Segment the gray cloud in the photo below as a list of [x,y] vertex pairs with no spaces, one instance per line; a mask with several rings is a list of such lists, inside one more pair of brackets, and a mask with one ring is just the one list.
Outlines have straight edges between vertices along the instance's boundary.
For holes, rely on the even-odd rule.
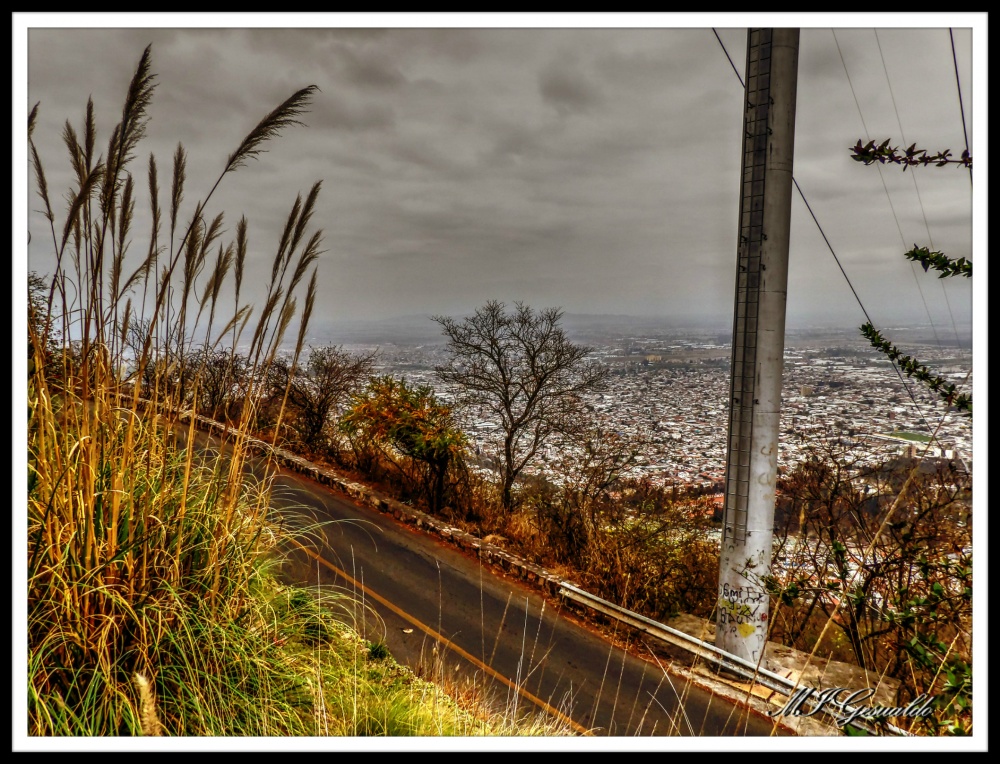
[[319,106],[312,112],[326,129],[356,131],[388,130],[394,127],[396,122],[395,114],[391,107],[382,103],[353,103],[335,94],[319,99]]
[[[210,215],[225,208],[228,237],[243,213],[251,222],[253,284],[265,281],[281,226],[295,195],[324,180],[314,223],[324,228],[326,253],[321,263],[326,318],[461,312],[492,298],[561,306],[572,312],[692,314],[720,318],[731,314],[742,107],[741,86],[709,29],[569,29],[33,30],[29,39],[29,99],[43,101],[35,136],[56,198],[72,184],[59,134],[67,116],[79,127],[88,92],[97,103],[101,146],[106,143],[138,55],[151,40],[158,81],[149,132],[132,169],[143,190],[147,153],[157,153],[164,201],[171,155],[179,139],[190,151],[186,215],[211,186],[225,158],[254,123],[297,88],[316,83],[321,89],[304,122],[267,146],[268,152],[220,184]],[[849,84],[831,30],[802,30],[795,173],[862,296],[890,315],[923,302],[905,260],[896,217],[907,245],[932,240],[936,248],[964,255],[972,250],[969,179],[953,168],[922,170],[918,178],[922,212],[910,175],[883,169],[891,207],[877,170],[850,161],[848,148],[864,131],[855,96],[870,130],[897,136],[896,112],[909,140],[959,150],[962,137],[947,30],[866,30],[838,30],[837,38],[852,77]],[[789,307],[791,319],[838,315],[853,319],[853,298],[802,203],[795,197]],[[43,272],[52,264],[43,221],[31,216],[30,264]],[[739,70],[744,65],[744,30],[718,30]],[[956,29],[962,83],[970,83],[969,38]],[[944,300],[936,283],[927,301],[935,317]],[[146,225],[144,192],[135,228]],[[950,291],[959,314],[968,300]]]
[[337,48],[337,55],[341,62],[341,74],[350,85],[361,88],[395,88],[405,83],[406,79],[395,62],[389,58],[389,53],[373,46],[350,46],[342,45]]

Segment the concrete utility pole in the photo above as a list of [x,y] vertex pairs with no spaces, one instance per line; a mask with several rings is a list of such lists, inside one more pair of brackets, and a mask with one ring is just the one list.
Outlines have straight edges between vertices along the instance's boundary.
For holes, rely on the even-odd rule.
[[731,391],[724,522],[721,552],[716,646],[756,663],[763,660],[769,616],[769,599],[761,579],[770,573],[777,464],[788,262],[799,29],[750,29],[748,33],[740,224],[731,374]]

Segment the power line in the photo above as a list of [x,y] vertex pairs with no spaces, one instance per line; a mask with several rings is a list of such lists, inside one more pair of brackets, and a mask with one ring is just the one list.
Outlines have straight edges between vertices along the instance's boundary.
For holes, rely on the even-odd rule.
[[[966,153],[969,149],[968,134],[964,111],[958,67],[954,39],[953,30],[949,27],[949,33],[951,44],[954,65],[961,117],[962,117],[963,133],[965,141]],[[970,170],[969,176],[971,185],[972,182],[972,174]]]
[[[827,246],[853,294],[869,324],[874,325],[852,283],[835,252],[830,242],[797,181],[793,174],[792,181],[804,203]],[[929,422],[923,414],[912,390],[907,383],[895,361],[890,358],[890,362],[913,405],[917,416],[928,430],[930,430]],[[730,62],[742,87],[745,89],[744,83],[731,59],[725,46],[715,29],[713,28],[713,32]],[[836,37],[834,33],[835,41]],[[866,125],[865,129],[867,133]]]
[[[865,134],[866,141],[871,141],[871,136],[864,119],[861,107],[840,46],[835,30],[831,30],[845,74],[847,78]],[[916,263],[910,263],[910,269],[929,322],[938,350],[942,347],[938,333],[919,279],[916,272]],[[878,174],[900,237],[902,248],[906,249],[906,240],[902,231],[900,222],[888,190],[881,164],[875,164]],[[883,70],[885,74],[899,127],[902,137],[902,128],[893,94],[880,44],[878,40],[877,30],[875,30],[876,39],[882,60]],[[916,184],[916,173],[910,173],[910,174]],[[921,211],[923,215],[923,207],[921,202]],[[919,190],[917,190],[918,200],[919,200]],[[924,220],[926,226],[926,214]],[[905,138],[902,139],[905,145]]]
[[793,176],[793,183],[812,218],[829,250],[846,281],[868,322],[874,325],[852,283],[821,226],[814,212],[795,178]]
[[[902,142],[905,146],[906,140],[894,94],[877,30],[873,29],[880,57]],[[923,304],[939,351],[942,346],[937,330],[916,271],[916,262],[911,262],[910,269]],[[919,189],[916,172],[911,172],[911,176],[917,197],[918,203],[930,246],[933,250],[934,245],[921,195]],[[955,335],[958,341],[957,326],[952,313],[943,281],[941,287],[944,296]],[[905,250],[906,242],[900,229],[902,245]],[[881,166],[877,165],[879,170],[881,176]],[[870,141],[870,136],[865,137]]]
[[712,30],[731,65],[742,87],[746,87],[739,72],[720,37],[714,27]]
[[[852,292],[868,322],[873,324],[861,300],[828,239],[824,231],[797,181],[793,176],[792,180],[797,190],[827,246]],[[743,81],[717,31],[713,28],[712,30],[731,65],[741,85],[745,88]]]
[[[831,30],[846,77],[864,130],[866,140],[871,141],[871,136],[864,118],[850,75],[837,38],[835,30]],[[901,240],[902,245],[905,249],[906,243],[905,238],[901,229],[901,225],[892,202],[882,170],[881,164],[876,164],[876,167]],[[921,297],[923,300],[923,295],[921,290]],[[924,301],[925,308],[926,310],[926,301]]]
[[[969,156],[969,148],[968,133],[964,111],[958,67],[954,40],[953,29],[949,27],[949,33],[953,57],[953,61],[956,78],[956,83],[959,101],[960,113],[961,114],[966,151],[966,155]],[[950,315],[951,313],[951,308],[947,293],[942,284],[942,287]],[[973,182],[971,167],[969,172],[970,186]],[[957,326],[955,329],[957,339]],[[954,319],[952,316],[952,321],[954,325]]]
[[[905,135],[901,122],[890,78],[888,74],[884,56],[881,46],[877,30],[874,30],[876,40],[894,111],[902,142],[906,143]],[[921,196],[919,190],[919,186],[917,182],[917,173],[913,172],[911,175],[914,185],[925,228],[928,236],[930,247],[934,246]],[[903,243],[905,247],[905,239]]]

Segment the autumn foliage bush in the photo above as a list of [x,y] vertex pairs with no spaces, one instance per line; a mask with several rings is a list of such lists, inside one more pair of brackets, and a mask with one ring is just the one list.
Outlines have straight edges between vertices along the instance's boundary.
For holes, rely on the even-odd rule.
[[408,494],[422,496],[433,513],[442,509],[449,495],[449,476],[462,461],[466,438],[454,421],[450,408],[439,403],[429,386],[411,386],[405,380],[386,375],[371,379],[364,390],[353,397],[353,404],[340,421],[340,430],[347,435],[358,465],[371,471],[377,462],[390,467]]

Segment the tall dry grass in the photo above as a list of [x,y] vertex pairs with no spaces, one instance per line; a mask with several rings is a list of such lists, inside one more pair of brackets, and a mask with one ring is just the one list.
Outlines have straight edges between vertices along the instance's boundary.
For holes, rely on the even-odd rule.
[[[81,135],[67,122],[62,136],[76,181],[63,211],[53,208],[42,160],[32,138],[39,107],[32,109],[28,123],[30,159],[50,234],[55,268],[46,280],[34,275],[29,283],[28,478],[28,733],[32,735],[157,735],[480,734],[491,727],[460,715],[428,719],[420,696],[430,691],[393,663],[374,668],[349,626],[349,610],[338,596],[280,585],[272,572],[284,528],[270,514],[270,480],[247,478],[247,439],[277,350],[299,321],[292,364],[297,364],[315,299],[322,232],[310,228],[321,184],[291,206],[274,253],[262,308],[245,303],[244,288],[250,245],[248,222],[241,218],[229,242],[223,214],[208,211],[216,188],[287,128],[299,124],[317,88],[302,88],[265,116],[226,158],[220,174],[199,203],[185,208],[187,153],[178,145],[163,206],[157,159],[134,169],[156,85],[148,47],[137,64],[117,123],[100,155],[93,103],[88,103]],[[180,415],[197,407],[208,361],[239,344],[247,348],[249,389],[225,448],[214,458],[195,448],[194,418]],[[150,227],[136,262],[135,209],[144,184],[148,197]],[[234,294],[233,305],[223,305],[222,294]]]
[[[93,103],[88,103],[81,140],[68,120],[62,136],[76,181],[61,219],[51,203],[42,160],[31,138],[39,106],[32,109],[28,127],[32,166],[51,233],[55,270],[30,303],[28,559],[29,713],[31,734],[135,734],[148,729],[159,705],[157,727],[173,732],[218,732],[206,721],[194,723],[185,703],[204,717],[222,712],[222,700],[203,696],[234,667],[224,653],[250,649],[246,639],[233,651],[227,641],[266,618],[254,589],[267,587],[263,563],[276,541],[269,522],[267,484],[250,484],[243,476],[246,437],[237,429],[228,461],[200,462],[194,449],[177,449],[178,413],[195,399],[202,372],[192,347],[199,336],[207,347],[251,333],[251,356],[258,372],[266,368],[283,339],[305,287],[305,307],[300,318],[299,347],[315,298],[320,232],[305,236],[320,185],[294,204],[276,254],[266,305],[258,312],[239,301],[248,247],[246,220],[238,222],[235,240],[223,245],[223,214],[207,217],[211,197],[223,179],[259,153],[263,144],[300,119],[316,88],[301,89],[264,117],[228,157],[219,178],[182,225],[187,155],[180,145],[174,156],[168,208],[161,208],[157,161],[151,155],[145,169],[151,227],[138,264],[127,258],[138,194],[133,162],[146,129],[155,83],[149,47],[140,58],[104,154],[98,155]],[[221,286],[235,276],[235,301],[229,321],[222,322]]]

